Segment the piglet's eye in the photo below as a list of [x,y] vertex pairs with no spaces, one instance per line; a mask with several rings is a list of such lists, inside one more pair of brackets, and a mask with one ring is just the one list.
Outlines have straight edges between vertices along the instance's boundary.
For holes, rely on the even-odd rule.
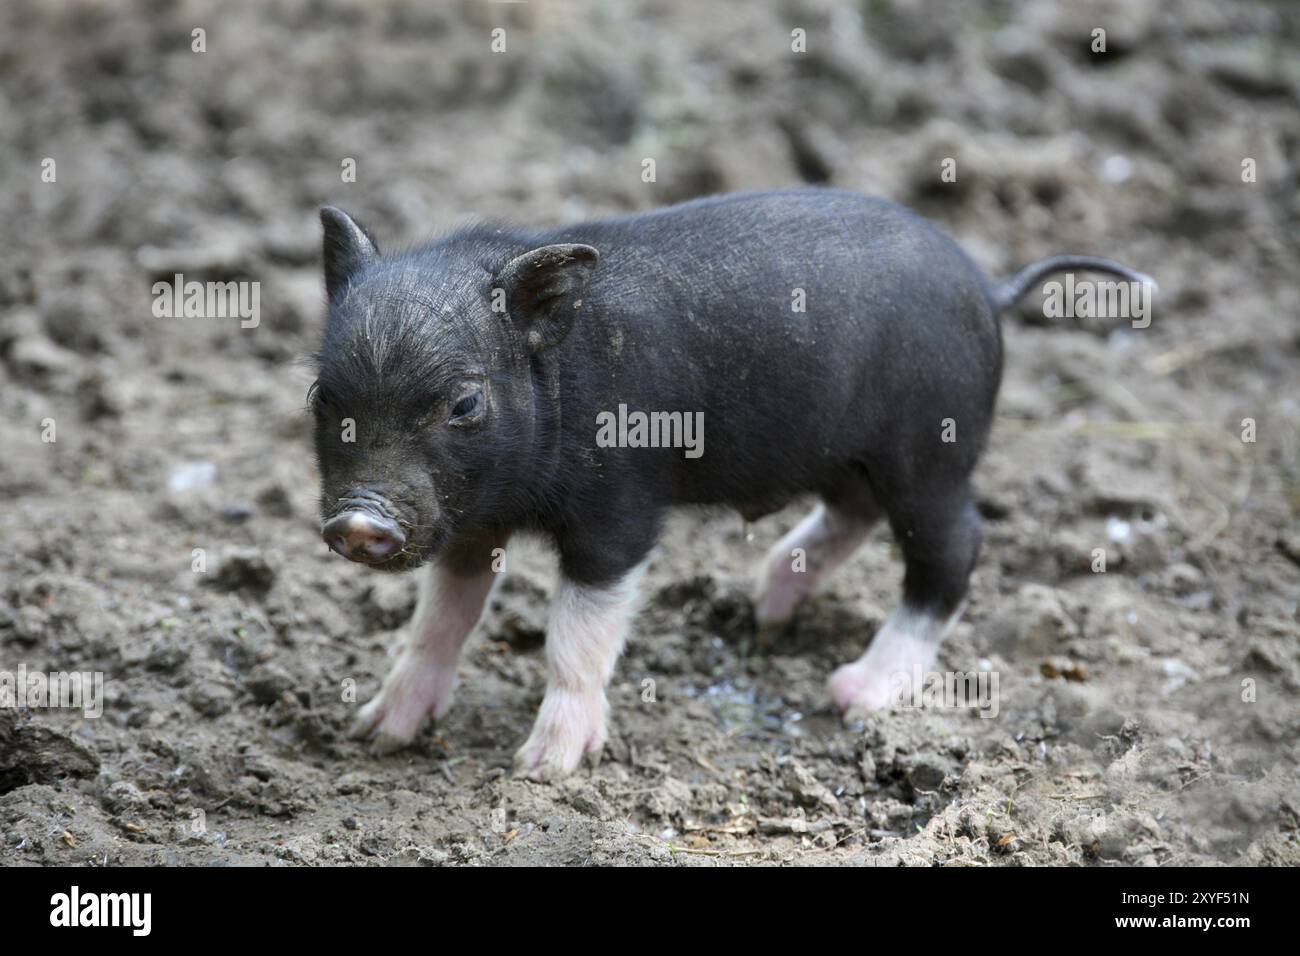
[[473,417],[480,409],[482,402],[482,391],[477,391],[460,399],[453,408],[450,420],[452,424],[464,422]]

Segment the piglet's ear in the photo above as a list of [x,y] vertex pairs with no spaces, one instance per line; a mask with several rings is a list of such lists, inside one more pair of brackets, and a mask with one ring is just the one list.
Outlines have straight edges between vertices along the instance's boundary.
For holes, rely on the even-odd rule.
[[530,351],[538,352],[558,344],[570,331],[592,272],[599,258],[596,248],[581,244],[557,244],[537,248],[510,261],[498,272],[497,285],[505,291],[505,304],[510,317],[526,335]]
[[319,211],[323,229],[323,252],[325,283],[328,297],[331,302],[336,301],[347,286],[349,279],[364,266],[378,258],[379,252],[373,237],[363,226],[343,211],[335,207],[325,206]]

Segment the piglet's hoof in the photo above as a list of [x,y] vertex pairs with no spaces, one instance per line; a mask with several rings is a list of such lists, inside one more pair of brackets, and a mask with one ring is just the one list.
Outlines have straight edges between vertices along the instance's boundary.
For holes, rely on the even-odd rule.
[[566,691],[549,691],[544,698],[537,720],[528,739],[514,757],[516,775],[540,782],[557,780],[573,772],[585,758],[596,764],[607,738],[605,714],[607,707],[603,693],[595,695]]

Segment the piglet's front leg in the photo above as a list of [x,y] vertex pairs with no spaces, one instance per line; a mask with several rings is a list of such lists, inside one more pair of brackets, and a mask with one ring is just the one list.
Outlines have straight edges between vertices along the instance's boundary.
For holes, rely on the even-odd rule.
[[430,716],[436,720],[445,716],[451,706],[462,647],[479,618],[486,599],[499,575],[494,572],[493,558],[505,544],[505,537],[473,541],[449,550],[423,569],[417,606],[396,659],[377,696],[361,708],[350,734],[355,738],[371,740],[371,749],[377,754],[389,753],[410,743]]
[[642,567],[638,567],[613,583],[605,586],[588,586],[562,578],[555,598],[548,626],[545,651],[548,669],[548,684],[534,727],[514,759],[518,772],[534,780],[554,780],[575,770],[584,757],[597,758],[607,738],[608,703],[604,692],[622,648],[630,615],[634,607]]

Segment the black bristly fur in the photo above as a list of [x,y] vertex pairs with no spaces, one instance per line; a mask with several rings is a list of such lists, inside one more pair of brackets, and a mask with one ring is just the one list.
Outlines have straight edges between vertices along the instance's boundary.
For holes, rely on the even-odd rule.
[[[326,512],[349,488],[379,488],[411,532],[412,552],[391,567],[406,568],[449,543],[487,529],[533,529],[554,539],[566,576],[586,584],[611,581],[641,560],[655,542],[664,510],[675,505],[726,504],[755,519],[805,492],[883,509],[908,552],[907,588],[913,601],[948,606],[960,599],[979,538],[967,483],[990,426],[1003,363],[998,310],[1008,304],[955,244],[923,219],[892,203],[836,190],[812,189],[712,197],[668,209],[533,232],[480,224],[397,256],[368,255],[366,234],[340,213],[325,215],[330,312],[319,356],[319,381],[331,403],[318,408],[317,446]],[[705,453],[692,460],[678,448],[600,448],[596,442],[598,412],[615,412],[621,403],[633,411],[704,412]],[[484,384],[484,417],[470,430],[445,426],[468,381]],[[357,442],[347,446],[336,437],[343,416],[357,419]],[[505,288],[508,316],[492,310],[493,289]],[[956,422],[957,442],[944,442],[942,421]],[[791,308],[795,290],[804,290],[806,312]]]

